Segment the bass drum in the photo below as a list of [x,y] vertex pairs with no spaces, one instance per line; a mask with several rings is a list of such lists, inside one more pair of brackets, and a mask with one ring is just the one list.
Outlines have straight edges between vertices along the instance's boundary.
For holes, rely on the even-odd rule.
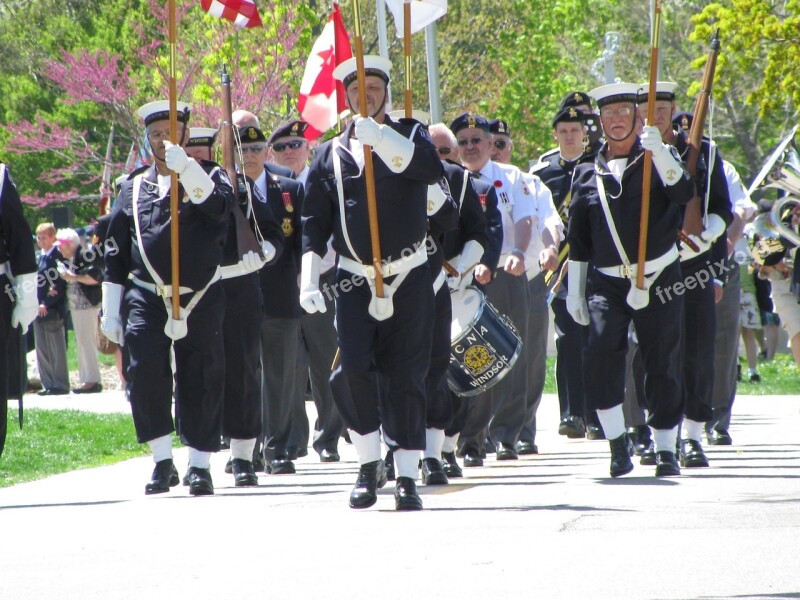
[[467,397],[476,395],[487,390],[497,383],[510,372],[517,360],[522,348],[522,342],[509,318],[499,314],[478,289],[470,287],[461,292],[452,293],[451,353],[447,376],[449,388],[457,395]]

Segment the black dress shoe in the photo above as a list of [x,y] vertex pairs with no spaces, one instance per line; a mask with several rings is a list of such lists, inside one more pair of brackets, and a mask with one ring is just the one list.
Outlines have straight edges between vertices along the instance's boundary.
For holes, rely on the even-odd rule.
[[85,384],[84,386],[72,390],[75,394],[98,393],[102,391],[103,387],[101,383],[95,383],[93,384]]
[[538,448],[536,444],[532,442],[526,441],[518,441],[516,445],[516,451],[518,455],[534,455],[538,454]]
[[711,429],[707,431],[707,437],[709,445],[716,445],[725,446],[732,445],[732,439],[727,430]]
[[242,459],[232,459],[232,472],[234,476],[235,487],[250,487],[258,485],[258,478],[255,472],[252,462]]
[[175,467],[172,459],[164,459],[156,463],[151,479],[145,486],[145,494],[149,495],[168,492],[170,488],[178,485],[180,481],[179,475]]
[[708,460],[703,450],[701,443],[695,440],[689,439],[681,441],[679,454],[681,466],[687,468],[706,467],[710,466]]
[[210,495],[214,495],[214,488],[209,469],[204,469],[196,467],[190,467],[187,474],[189,483],[189,493],[195,496]]
[[630,457],[633,456],[633,446],[627,434],[623,433],[622,435],[609,441],[611,452],[610,473],[611,477],[618,477],[630,473],[633,469],[633,464]]
[[319,454],[320,462],[324,463],[339,462],[340,460],[340,456],[336,450],[322,449]]
[[470,447],[464,449],[463,454],[464,457],[463,460],[464,467],[482,467],[484,463],[477,448]]
[[267,466],[260,452],[254,456],[253,461],[254,470],[257,472],[267,472]]
[[640,455],[640,465],[652,466],[656,465],[656,454],[654,444],[651,440],[648,446]]
[[395,468],[393,456],[393,450],[388,450],[384,460],[384,463],[386,475],[388,481],[395,481]]
[[367,508],[375,504],[377,500],[377,489],[386,485],[387,481],[386,471],[383,460],[378,460],[361,465],[359,471],[356,483],[350,494],[349,501],[350,507],[356,509]]
[[586,433],[586,427],[581,417],[570,415],[561,420],[558,430],[559,435],[565,436],[571,439],[580,439],[585,437]]
[[37,395],[42,396],[55,396],[66,395],[70,393],[70,391],[66,389],[58,388],[53,388],[51,389],[44,389],[38,392]]
[[277,475],[284,474],[292,474],[296,473],[295,464],[287,457],[279,457],[270,461],[269,465],[264,470],[269,474]]
[[396,482],[395,495],[395,508],[399,511],[411,511],[422,510],[423,507],[421,499],[417,492],[415,481],[407,477],[398,477]]
[[432,458],[424,458],[422,461],[422,466],[421,470],[422,476],[422,481],[424,485],[445,485],[449,484],[448,479],[439,460]]
[[593,440],[602,440],[606,438],[601,426],[595,425],[590,424],[586,426],[586,439]]
[[496,445],[496,460],[517,460],[518,456],[516,451],[512,445],[499,442]]
[[631,428],[634,435],[631,435],[634,445],[634,452],[636,455],[641,457],[648,449],[652,441],[650,429],[647,425],[641,425]]
[[674,453],[669,451],[660,451],[656,453],[656,477],[663,477],[678,476],[681,474],[679,465]]
[[454,478],[463,477],[463,472],[457,461],[455,452],[442,452],[443,472],[450,478]]

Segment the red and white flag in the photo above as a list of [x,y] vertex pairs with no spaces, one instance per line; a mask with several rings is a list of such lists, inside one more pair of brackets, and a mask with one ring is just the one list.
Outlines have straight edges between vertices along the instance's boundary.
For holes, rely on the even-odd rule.
[[201,0],[201,5],[203,9],[211,15],[220,18],[232,21],[236,28],[249,28],[262,26],[262,22],[260,17],[254,0]]
[[[411,0],[411,34],[415,33],[423,29],[428,25],[436,21],[447,13],[447,0]],[[397,37],[403,37],[404,23],[404,4],[409,0],[385,0],[386,3],[393,16],[397,31]]]
[[303,135],[310,140],[315,139],[337,124],[337,116],[345,111],[347,107],[343,85],[333,77],[333,72],[336,66],[352,57],[352,52],[349,37],[345,28],[338,3],[334,3],[331,17],[313,46],[307,62],[299,93],[298,109],[303,120],[309,124]]

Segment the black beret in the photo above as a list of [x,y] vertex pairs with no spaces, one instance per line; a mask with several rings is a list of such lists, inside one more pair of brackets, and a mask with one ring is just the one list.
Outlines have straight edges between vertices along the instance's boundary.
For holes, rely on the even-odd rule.
[[239,134],[241,143],[245,143],[266,142],[266,138],[261,129],[253,126],[248,126],[243,128],[239,129]]
[[307,122],[300,120],[291,120],[279,126],[274,131],[269,138],[268,141],[271,145],[276,140],[283,137],[304,137],[304,133],[308,126]]
[[565,107],[558,111],[552,122],[552,127],[555,128],[558,122],[577,122],[584,123],[585,115],[575,107],[569,106],[570,107]]
[[474,113],[468,112],[457,117],[451,122],[450,127],[451,131],[455,134],[462,129],[471,128],[481,129],[487,132],[490,132],[490,126],[488,121],[483,117]]
[[501,119],[494,119],[489,122],[489,129],[490,133],[497,134],[501,134],[510,135],[510,129],[507,122]]
[[690,130],[692,123],[693,117],[692,113],[686,112],[680,112],[675,114],[672,121],[675,126],[686,131]]
[[582,92],[574,91],[565,96],[558,110],[570,107],[575,107],[583,105],[588,105],[591,109],[593,106],[591,99],[586,93]]

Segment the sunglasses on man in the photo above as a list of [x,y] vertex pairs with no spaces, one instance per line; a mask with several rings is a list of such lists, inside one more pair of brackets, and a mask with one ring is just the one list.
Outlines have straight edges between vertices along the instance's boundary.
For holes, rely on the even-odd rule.
[[284,152],[288,148],[295,150],[300,148],[305,145],[306,142],[301,140],[293,140],[295,141],[274,143],[271,147],[273,151],[279,153]]
[[266,147],[262,144],[241,144],[241,150],[242,154],[252,153],[256,154],[262,152]]
[[500,150],[505,150],[506,148],[509,144],[509,142],[505,140],[501,140],[497,139],[499,140],[494,140],[493,143],[494,147]]
[[458,140],[458,145],[462,147],[466,147],[471,144],[472,145],[478,145],[485,140],[484,138],[476,137],[466,138]]
[[448,147],[438,147],[437,150],[438,154],[444,156],[448,155],[452,152],[452,148]]

